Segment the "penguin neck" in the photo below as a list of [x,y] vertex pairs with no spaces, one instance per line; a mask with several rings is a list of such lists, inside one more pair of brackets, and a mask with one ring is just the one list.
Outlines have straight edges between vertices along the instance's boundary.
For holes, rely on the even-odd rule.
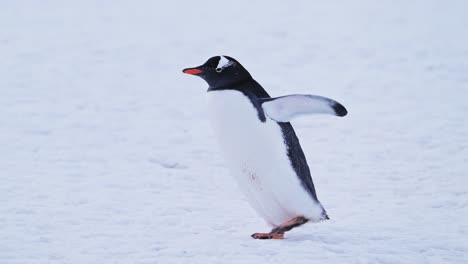
[[245,78],[247,79],[238,80],[231,82],[227,84],[216,85],[210,84],[208,91],[225,90],[239,90],[239,89],[244,87],[246,83],[248,83],[252,81],[254,79],[250,78]]
[[212,91],[229,90],[236,90],[241,92],[245,94],[252,94],[257,97],[260,98],[270,98],[270,96],[264,89],[260,84],[251,77],[250,78],[244,79],[227,85],[217,86],[210,86],[207,91],[208,92]]

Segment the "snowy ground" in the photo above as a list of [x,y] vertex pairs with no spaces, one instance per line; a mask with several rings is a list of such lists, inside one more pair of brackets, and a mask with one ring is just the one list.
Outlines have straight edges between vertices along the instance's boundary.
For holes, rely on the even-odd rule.
[[[468,33],[468,3],[464,1],[307,1],[289,4],[285,1],[163,1],[23,1],[5,0],[0,3],[0,213],[0,263],[283,263],[468,263]],[[202,64],[208,57],[221,54],[230,55],[238,59],[271,94],[309,93],[327,96],[342,102],[351,113],[345,118],[318,116],[303,118],[294,123],[309,162],[318,193],[332,220],[318,224],[310,224],[293,231],[283,241],[260,241],[251,239],[249,234],[269,229],[248,205],[231,179],[220,154],[204,108],[206,83],[181,73],[181,68]]]

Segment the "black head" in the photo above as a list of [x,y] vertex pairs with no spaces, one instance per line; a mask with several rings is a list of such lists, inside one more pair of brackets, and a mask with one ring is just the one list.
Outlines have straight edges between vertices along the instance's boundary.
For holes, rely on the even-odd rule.
[[184,73],[198,76],[205,80],[209,85],[210,88],[218,88],[227,86],[242,82],[248,80],[252,78],[246,69],[236,60],[231,57],[227,56],[216,56],[207,60],[203,65],[196,67],[191,68],[187,68],[183,70]]

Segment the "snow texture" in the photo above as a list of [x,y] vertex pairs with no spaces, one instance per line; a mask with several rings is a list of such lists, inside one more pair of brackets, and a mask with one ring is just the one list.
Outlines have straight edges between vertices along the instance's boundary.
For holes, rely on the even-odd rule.
[[[466,1],[297,1],[171,1],[41,1],[3,0],[0,7],[0,263],[412,263],[468,263],[468,45]],[[203,63],[207,58],[221,54],[229,55],[239,60],[273,97],[294,93],[323,95],[341,102],[350,112],[345,118],[313,115],[293,122],[309,162],[319,198],[332,220],[306,225],[288,233],[285,240],[263,241],[250,239],[250,233],[269,231],[268,227],[248,204],[229,174],[209,123],[205,107],[206,85],[202,80],[181,73],[182,68]]]

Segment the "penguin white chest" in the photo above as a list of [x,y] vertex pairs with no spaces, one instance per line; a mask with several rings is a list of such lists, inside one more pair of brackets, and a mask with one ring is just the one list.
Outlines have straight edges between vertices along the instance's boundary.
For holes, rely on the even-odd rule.
[[271,225],[278,225],[298,215],[306,216],[311,219],[320,218],[321,208],[319,204],[313,200],[303,187],[292,166],[287,154],[288,150],[283,138],[281,127],[274,121],[267,118],[263,123],[259,118],[258,112],[248,97],[236,90],[208,91],[209,100],[208,104],[214,127],[217,133],[221,149],[225,153],[233,175],[252,207]]

